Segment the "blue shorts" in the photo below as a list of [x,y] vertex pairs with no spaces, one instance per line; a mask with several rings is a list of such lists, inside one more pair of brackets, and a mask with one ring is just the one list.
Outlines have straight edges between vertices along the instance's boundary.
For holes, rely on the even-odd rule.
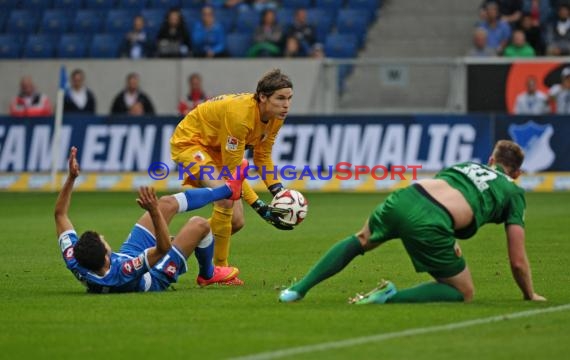
[[[178,276],[187,272],[187,263],[186,258],[183,254],[177,247],[173,245],[168,253],[142,277],[139,287],[141,291],[164,291],[173,283],[177,282]],[[146,257],[146,252],[150,248],[156,246],[156,240],[153,234],[141,225],[136,224],[133,228],[127,239],[121,247],[119,252],[134,257],[140,255],[143,251]]]

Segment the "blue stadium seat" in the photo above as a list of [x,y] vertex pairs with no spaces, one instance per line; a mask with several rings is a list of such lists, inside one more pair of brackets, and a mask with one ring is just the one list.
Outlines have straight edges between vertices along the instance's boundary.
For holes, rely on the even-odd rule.
[[[145,20],[145,28],[149,34],[157,34],[164,19],[166,13],[166,9],[145,9],[140,12]],[[188,19],[185,18],[186,24]],[[184,13],[181,14],[184,16]]]
[[182,8],[186,8],[201,9],[204,5],[204,0],[181,0],[181,6]]
[[[201,11],[200,9],[190,8],[185,8],[181,10],[181,12],[182,16],[188,29],[191,31],[195,23],[201,20]],[[163,20],[162,18],[161,21]]]
[[128,9],[135,10],[141,10],[145,8],[148,2],[148,0],[118,0],[118,8]]
[[95,34],[92,39],[89,51],[89,57],[94,58],[117,58],[119,55],[119,51],[122,39],[122,37],[112,34]]
[[382,3],[378,0],[348,0],[347,5],[347,9],[355,9],[368,11],[367,12],[369,23],[373,22],[377,15],[378,10]]
[[55,45],[57,40],[57,36],[51,35],[39,34],[41,35],[29,35],[26,42],[23,53],[23,57],[28,58],[53,58],[55,54]]
[[57,58],[85,58],[87,55],[88,44],[89,42],[88,36],[76,34],[65,34],[61,36],[57,49]]
[[0,34],[0,59],[19,58],[21,53],[21,40],[18,35]]
[[326,37],[330,32],[332,28],[335,23],[336,15],[335,10],[327,9],[313,8],[307,10],[307,22],[315,27],[316,37],[316,41],[320,43],[324,43]]
[[37,9],[41,10],[54,7],[53,6],[53,0],[21,0],[20,5],[21,8],[26,9]]
[[0,0],[0,10],[4,11],[6,10],[10,10],[18,7],[20,0]]
[[107,18],[105,26],[105,31],[109,33],[113,33],[124,34],[128,32],[132,28],[133,20],[137,13],[135,10],[118,9],[120,10],[110,10],[107,14]]
[[336,25],[337,27],[337,32],[341,34],[355,34],[358,38],[358,46],[362,47],[364,43],[366,37],[368,24],[368,16],[369,12],[365,10],[347,9],[343,9],[339,11]]
[[149,7],[154,8],[160,8],[167,9],[176,8],[180,8],[180,0],[149,0]]
[[279,23],[285,31],[288,27],[293,24],[294,18],[295,9],[281,8],[277,10],[276,15],[278,23]]
[[256,11],[245,11],[239,13],[236,22],[236,27],[235,31],[242,33],[248,33],[252,34],[260,22],[260,14]]
[[72,28],[73,32],[83,34],[92,34],[101,31],[103,27],[103,23],[106,16],[106,12],[99,10],[79,10],[75,16]]
[[45,10],[45,11],[40,22],[39,32],[43,33],[52,34],[61,34],[67,32],[70,28],[71,22],[74,17],[73,11],[64,10],[60,9],[54,10]]
[[116,0],[84,0],[84,7],[88,9],[98,9],[102,10],[105,9],[109,10],[114,8],[115,6]]
[[315,8],[328,9],[337,11],[343,6],[344,0],[315,0]]
[[215,10],[215,15],[216,21],[217,21],[223,26],[226,31],[226,33],[231,33],[235,25],[235,20],[237,16],[237,13],[233,10],[231,9],[219,8]]
[[34,33],[36,30],[38,22],[38,17],[37,12],[26,10],[12,10],[8,18],[6,28],[6,33],[25,34]]
[[4,31],[5,25],[8,19],[9,14],[7,11],[3,11],[1,12],[0,13],[0,33],[2,33]]
[[54,3],[53,7],[56,8],[71,10],[75,10],[81,8],[83,1],[84,0],[54,0]]
[[336,58],[351,58],[356,57],[358,48],[357,43],[357,36],[350,34],[330,34],[325,41],[325,53],[327,57]]
[[247,53],[253,42],[252,37],[250,33],[229,33],[226,38],[226,45],[228,53],[232,57],[246,57]]
[[282,7],[285,8],[290,8],[294,9],[303,8],[307,8],[311,7],[311,0],[283,0],[282,3]]

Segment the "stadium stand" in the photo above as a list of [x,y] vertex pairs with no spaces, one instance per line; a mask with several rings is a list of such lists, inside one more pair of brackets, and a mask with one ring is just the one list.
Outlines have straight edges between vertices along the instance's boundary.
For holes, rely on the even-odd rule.
[[[201,10],[205,2],[201,0],[0,0],[0,58],[39,58],[50,57],[73,58],[93,57],[98,58],[116,57],[120,55],[118,50],[124,36],[132,27],[133,17],[140,14],[145,20],[145,30],[151,39],[155,38],[167,10],[173,7],[179,7],[190,32],[194,23],[201,20]],[[323,44],[328,43],[325,49],[330,49],[329,57],[354,57],[364,45],[370,21],[376,18],[377,10],[381,0],[283,0],[280,7],[276,9],[278,22],[285,31],[292,25],[295,9],[306,8],[308,21],[315,29],[317,43]],[[231,56],[245,57],[244,47],[252,43],[252,35],[260,20],[260,12],[251,7],[245,6],[230,8],[215,6],[216,20],[222,25],[228,36],[228,51]],[[339,38],[332,35],[356,35],[357,44],[342,47],[333,40]],[[48,42],[40,46],[37,39],[42,39]],[[40,37],[38,35],[54,35]],[[112,42],[105,44],[103,40]]]

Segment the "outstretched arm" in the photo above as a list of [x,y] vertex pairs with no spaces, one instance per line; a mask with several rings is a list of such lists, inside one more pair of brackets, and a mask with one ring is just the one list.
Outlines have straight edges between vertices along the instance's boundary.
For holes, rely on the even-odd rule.
[[547,300],[534,292],[530,267],[525,248],[525,232],[523,226],[512,224],[506,226],[506,231],[508,246],[508,252],[512,274],[516,282],[523,294],[525,300],[542,301]]
[[57,199],[54,212],[57,236],[58,236],[65,231],[73,229],[73,226],[68,216],[68,212],[75,179],[79,176],[79,166],[76,159],[77,151],[77,147],[71,147],[68,163],[68,176]]
[[147,210],[151,218],[155,231],[157,246],[149,249],[147,256],[148,263],[150,267],[154,266],[163,256],[167,254],[171,247],[170,237],[167,223],[158,206],[158,200],[154,188],[150,187],[140,187],[139,192],[139,198],[137,198],[137,202],[141,208]]

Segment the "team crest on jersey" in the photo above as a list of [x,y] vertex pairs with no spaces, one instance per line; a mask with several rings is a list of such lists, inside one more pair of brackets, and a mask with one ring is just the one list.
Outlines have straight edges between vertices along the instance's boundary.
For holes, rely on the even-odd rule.
[[554,163],[555,158],[555,154],[550,145],[550,140],[554,132],[552,125],[548,124],[541,125],[531,120],[523,125],[511,124],[508,129],[509,134],[514,141],[522,147],[525,153],[525,158],[522,167],[523,170],[531,173],[547,169]]
[[129,275],[130,274],[134,271],[134,267],[132,259],[128,261],[124,262],[122,266],[122,271],[125,275]]
[[135,270],[138,270],[142,268],[143,264],[143,262],[144,254],[142,254],[132,260],[133,265]]
[[168,263],[164,270],[165,274],[170,277],[174,277],[177,271],[177,267],[175,262],[173,261],[172,261]]
[[228,136],[227,139],[226,146],[226,150],[230,151],[234,151],[238,149],[239,141],[236,137],[230,136]]
[[205,160],[205,157],[201,151],[197,151],[194,155],[194,159],[199,162],[201,162]]
[[74,255],[74,249],[73,247],[69,247],[66,251],[65,249],[64,255],[67,261],[73,259]]

